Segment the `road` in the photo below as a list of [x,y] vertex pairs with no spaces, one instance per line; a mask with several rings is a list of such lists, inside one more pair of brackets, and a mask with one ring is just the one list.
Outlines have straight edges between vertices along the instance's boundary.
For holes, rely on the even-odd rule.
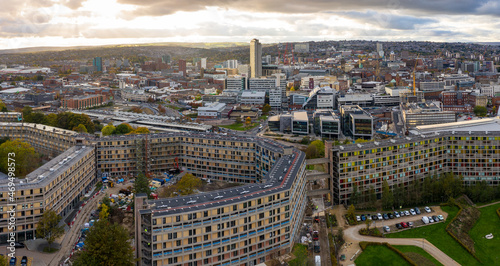
[[70,254],[74,246],[78,239],[80,232],[81,228],[83,228],[84,223],[88,221],[91,211],[96,209],[98,203],[103,197],[107,195],[107,190],[103,191],[88,201],[77,216],[75,221],[71,228],[66,233],[61,243],[61,248],[57,254],[53,258],[48,265],[59,265],[60,260],[67,258]]
[[[350,227],[344,231],[344,236],[347,241],[353,243],[358,243],[362,241],[377,242],[381,243],[386,242],[392,245],[410,245],[420,247],[422,248],[444,265],[450,266],[453,265],[460,265],[454,260],[432,244],[425,239],[421,238],[383,238],[377,237],[363,236],[359,234],[359,230],[367,225],[363,224],[359,225]],[[385,220],[383,221],[377,221],[376,226],[381,227],[387,225],[393,225],[396,220]],[[421,219],[423,215],[430,216],[426,213],[421,215],[411,216],[411,221]],[[430,214],[434,215],[438,215],[440,214],[446,217],[448,213],[439,210]],[[401,218],[397,218],[400,220],[399,222],[408,220],[410,217],[406,218],[407,219]],[[348,254],[347,259],[351,258],[353,254]]]

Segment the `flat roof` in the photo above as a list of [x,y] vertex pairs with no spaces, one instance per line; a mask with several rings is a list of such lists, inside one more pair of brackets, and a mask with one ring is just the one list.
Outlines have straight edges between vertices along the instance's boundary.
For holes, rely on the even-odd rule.
[[293,119],[295,120],[299,120],[303,121],[306,120],[306,121],[308,120],[308,116],[306,111],[296,111],[294,112],[293,113]]
[[448,123],[418,126],[413,131],[418,134],[423,134],[435,132],[448,131],[455,131],[459,132],[464,131],[466,132],[471,131],[500,131],[500,117],[493,118],[486,118],[475,120],[470,120]]

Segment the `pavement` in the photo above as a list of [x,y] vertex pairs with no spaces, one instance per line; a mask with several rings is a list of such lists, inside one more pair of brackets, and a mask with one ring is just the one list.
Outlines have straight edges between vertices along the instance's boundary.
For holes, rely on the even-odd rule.
[[[340,253],[346,255],[346,264],[353,264],[350,260],[354,261],[357,255],[361,253],[359,245],[361,241],[377,242],[381,243],[385,242],[394,245],[411,245],[421,247],[440,262],[444,265],[460,265],[454,260],[424,238],[387,238],[364,236],[359,234],[359,229],[366,227],[365,223],[360,225],[352,226],[344,230],[344,236],[346,243]],[[392,225],[398,222],[418,221],[424,216],[443,215],[446,220],[448,214],[437,206],[432,208],[432,213],[423,213],[419,215],[409,216],[387,220],[377,221],[375,227],[379,228]],[[340,221],[344,219],[337,216]],[[408,231],[412,229],[404,229]]]

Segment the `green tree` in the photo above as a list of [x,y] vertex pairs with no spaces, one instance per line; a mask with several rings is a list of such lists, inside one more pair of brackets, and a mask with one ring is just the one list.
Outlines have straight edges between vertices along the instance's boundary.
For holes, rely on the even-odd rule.
[[148,178],[143,174],[145,173],[140,172],[136,178],[134,184],[134,189],[136,194],[139,193],[145,193],[149,196],[151,194],[151,190],[149,186],[149,182]]
[[51,113],[46,116],[46,121],[47,125],[51,126],[56,127],[58,126],[57,121],[58,121],[57,118],[57,114]]
[[0,256],[0,266],[8,266],[9,264],[9,260],[8,258],[10,257],[4,256]]
[[474,109],[474,113],[476,116],[485,117],[487,114],[487,108],[483,106],[475,106]]
[[0,100],[0,112],[8,112],[8,110],[6,106],[3,102],[4,101]]
[[130,133],[135,134],[146,134],[150,133],[149,129],[146,127],[138,127],[133,131]]
[[355,221],[356,221],[355,218],[355,212],[356,210],[354,205],[352,204],[351,204],[348,209],[347,212],[347,216],[354,220]]
[[356,183],[354,183],[353,188],[353,190],[350,198],[351,202],[351,204],[355,205],[359,203],[360,193],[358,187]]
[[134,129],[127,123],[123,123],[119,125],[115,128],[114,134],[120,135],[127,134],[133,131]]
[[112,224],[106,219],[100,219],[90,228],[85,241],[85,249],[77,254],[72,265],[79,266],[95,265],[98,266],[130,266],[135,265],[133,250],[129,242],[129,238],[127,230],[119,224]]
[[319,158],[319,153],[316,145],[310,144],[306,149],[306,159],[310,159]]
[[383,181],[382,194],[382,202],[383,208],[388,209],[393,207],[394,203],[394,197],[389,187],[387,180],[385,180]]
[[[25,142],[18,140],[9,140],[0,145],[0,158],[3,158],[0,161],[0,171],[7,174],[9,172],[9,163],[11,164],[10,167],[16,177],[23,177],[37,168],[41,161],[40,157],[35,151],[33,147],[29,144]],[[14,160],[7,160],[7,158],[11,158]],[[16,165],[12,165],[13,162]]]
[[265,115],[267,115],[271,110],[271,106],[269,104],[265,104],[262,109],[262,113]]
[[51,245],[56,239],[64,234],[64,226],[59,224],[62,219],[62,217],[58,215],[55,211],[49,209],[44,212],[37,225],[36,231],[36,235],[38,238],[42,238],[46,239],[49,245],[49,249],[51,249]]
[[236,117],[235,122],[237,124],[241,124],[242,122],[242,121],[241,117]]
[[316,141],[312,141],[310,145],[312,145],[316,146],[318,152],[318,156],[321,158],[323,158],[325,155],[325,145],[323,141],[321,140],[314,140]]
[[194,189],[198,189],[201,185],[202,183],[200,179],[189,173],[186,173],[177,184],[177,190],[178,188],[180,194],[183,195],[189,195],[193,193]]
[[73,128],[72,130],[80,133],[88,133],[86,128],[83,124],[79,124],[78,126]]
[[373,186],[371,185],[370,184],[369,193],[368,191],[369,203],[372,205],[370,206],[375,206],[375,205],[377,198],[375,190]]
[[108,125],[104,127],[101,131],[101,132],[104,136],[108,136],[114,134],[114,132],[116,129],[112,124],[108,124]]

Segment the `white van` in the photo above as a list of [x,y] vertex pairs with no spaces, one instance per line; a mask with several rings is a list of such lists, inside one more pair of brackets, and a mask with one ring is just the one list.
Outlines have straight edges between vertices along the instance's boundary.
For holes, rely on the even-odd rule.
[[423,215],[422,219],[421,219],[424,224],[428,224],[429,222],[429,221],[428,217],[424,216]]
[[318,255],[316,255],[315,258],[315,266],[321,266],[321,257]]

